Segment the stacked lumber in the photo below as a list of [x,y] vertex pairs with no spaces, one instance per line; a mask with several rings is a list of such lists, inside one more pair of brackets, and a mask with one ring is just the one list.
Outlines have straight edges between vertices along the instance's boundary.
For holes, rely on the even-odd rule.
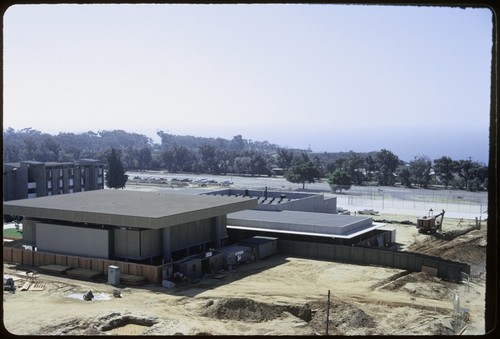
[[147,280],[145,277],[141,276],[126,274],[122,274],[124,273],[120,274],[120,283],[122,283],[128,285],[139,285],[143,284],[147,282]]
[[90,279],[95,278],[103,274],[100,271],[88,269],[74,268],[66,271],[67,275],[69,276],[86,279]]
[[29,289],[31,291],[43,291],[43,290],[45,286],[45,282],[44,282],[39,281],[32,284]]
[[58,265],[44,265],[46,266],[41,266],[37,268],[40,270],[49,273],[54,273],[59,274],[64,273],[72,268],[68,266]]

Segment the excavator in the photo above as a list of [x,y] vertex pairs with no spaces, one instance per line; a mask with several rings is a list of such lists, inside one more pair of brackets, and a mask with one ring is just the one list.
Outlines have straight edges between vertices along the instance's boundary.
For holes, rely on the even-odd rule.
[[[417,219],[417,226],[419,233],[428,234],[435,234],[437,231],[442,232],[442,224],[445,212],[443,208],[442,212],[434,216],[431,208],[428,215]],[[438,220],[439,216],[441,218]]]

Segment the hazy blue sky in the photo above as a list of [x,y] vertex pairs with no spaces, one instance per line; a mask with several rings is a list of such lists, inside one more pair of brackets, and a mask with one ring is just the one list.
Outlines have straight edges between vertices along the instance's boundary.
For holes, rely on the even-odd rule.
[[271,142],[284,147],[310,148],[314,151],[371,151],[387,148],[406,161],[422,154],[434,159],[444,155],[488,163],[492,34],[492,13],[489,9],[477,8],[317,5],[164,5],[20,5],[9,8],[4,17],[4,128],[11,127],[17,130],[28,127],[52,134],[120,129],[147,135],[157,142],[156,130],[162,130],[174,134],[230,138],[240,133],[245,139]]

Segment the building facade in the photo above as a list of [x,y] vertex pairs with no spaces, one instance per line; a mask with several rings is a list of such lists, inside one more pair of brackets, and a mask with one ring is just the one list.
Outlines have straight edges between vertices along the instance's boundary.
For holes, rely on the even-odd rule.
[[97,190],[64,196],[60,195],[4,202],[4,213],[23,218],[23,233],[22,244],[43,252],[95,258],[154,263],[168,262],[197,254],[208,252],[212,249],[219,249],[226,245],[227,237],[227,214],[257,207],[257,199],[242,197],[220,197],[157,192],[147,192],[120,190]]
[[23,161],[19,163],[5,163],[3,170],[3,200],[5,201],[39,197],[95,190],[104,189],[104,166],[99,160],[91,159],[82,159],[77,162],[49,162]]

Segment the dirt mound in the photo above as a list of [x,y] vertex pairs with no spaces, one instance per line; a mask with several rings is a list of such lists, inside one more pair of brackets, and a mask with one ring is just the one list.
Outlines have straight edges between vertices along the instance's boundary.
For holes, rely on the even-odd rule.
[[207,304],[206,310],[201,313],[206,316],[218,319],[235,320],[250,322],[259,322],[272,320],[280,316],[283,310],[279,307],[262,303],[246,298],[225,298],[227,299],[214,300],[210,300]]
[[446,259],[472,264],[477,264],[486,260],[486,237],[483,230],[474,230],[449,242],[449,246],[442,251],[442,257]]
[[430,275],[425,272],[415,272],[409,274],[403,275],[377,288],[394,291],[404,290],[414,296],[423,297],[428,297],[438,299],[448,296],[448,288],[442,283],[440,279]]
[[429,238],[422,242],[414,244],[407,249],[410,252],[420,253],[445,259],[470,264],[478,264],[485,261],[486,257],[486,235],[484,230],[473,230],[459,236],[455,237],[451,240],[441,239],[435,239]]
[[[338,335],[365,334],[370,334],[372,329],[376,328],[376,324],[372,317],[365,313],[364,311],[352,304],[340,301],[341,300],[332,300],[330,306],[329,323],[329,334]],[[316,304],[315,311],[309,324],[317,333],[324,333],[326,328],[327,312],[326,304]]]
[[[90,318],[85,319],[77,318],[70,319],[59,323],[43,327],[39,334],[58,335],[102,335],[109,331],[121,328],[124,328],[129,325],[135,325],[142,326],[145,328],[150,328],[159,322],[155,317],[145,317],[128,314],[122,314],[117,312],[113,312],[98,317],[94,319]],[[38,333],[32,333],[35,335]],[[125,332],[124,334],[129,334]]]

